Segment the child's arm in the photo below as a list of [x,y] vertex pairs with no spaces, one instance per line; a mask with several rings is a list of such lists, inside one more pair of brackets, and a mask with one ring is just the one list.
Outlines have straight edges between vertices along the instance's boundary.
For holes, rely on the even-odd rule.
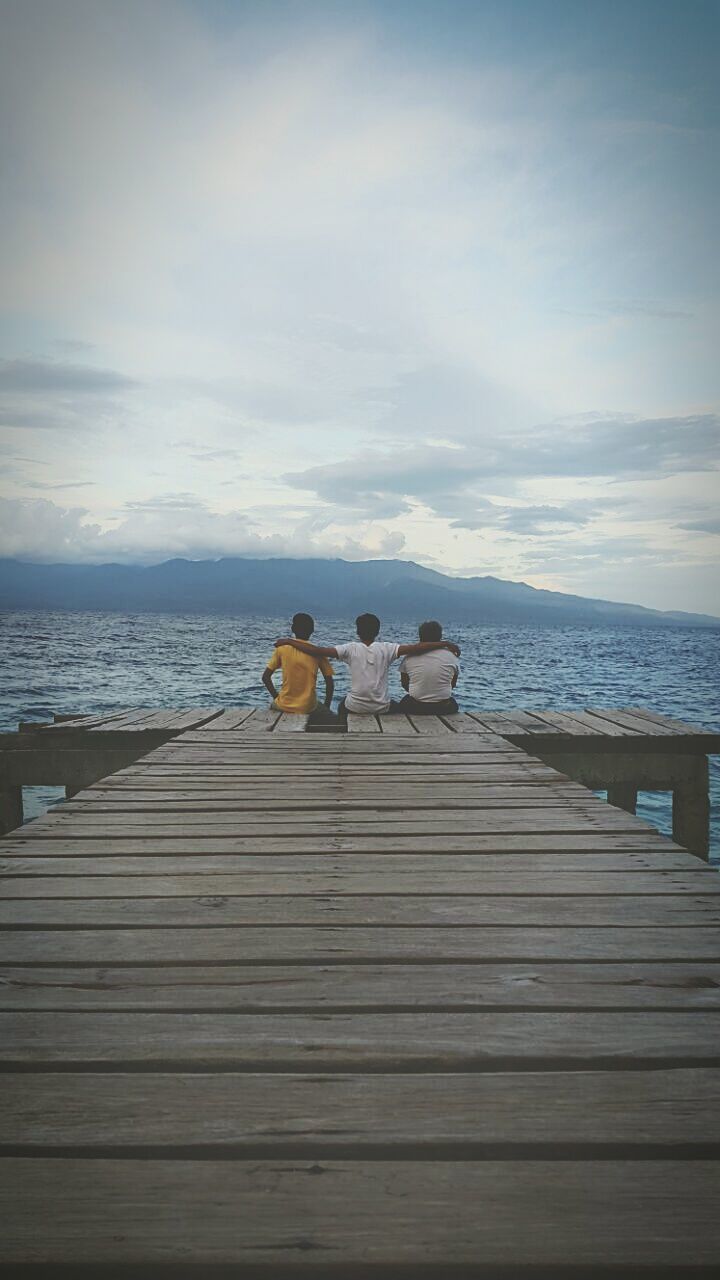
[[323,672],[323,676],[325,683],[325,693],[324,704],[327,709],[331,707],[334,690],[334,680],[332,675]]
[[272,678],[273,674],[269,667],[264,670],[262,677],[262,682],[269,693],[273,701],[277,698],[278,694]]
[[398,657],[415,656],[435,650],[442,649],[447,649],[459,658],[461,650],[454,642],[446,641],[430,641],[428,642],[418,642],[410,645],[406,644],[398,646]]
[[409,676],[406,670],[401,670],[400,675],[401,685],[403,689],[407,692],[409,692],[410,685]]
[[339,656],[335,647],[323,647],[315,645],[308,641],[299,640],[294,637],[278,638],[275,642],[277,648],[285,646],[289,646],[306,653],[315,658],[333,658],[337,659]]

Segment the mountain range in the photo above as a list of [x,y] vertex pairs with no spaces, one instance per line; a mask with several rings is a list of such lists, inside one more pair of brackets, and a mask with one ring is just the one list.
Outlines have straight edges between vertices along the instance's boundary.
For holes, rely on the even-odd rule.
[[263,559],[227,558],[201,561],[174,559],[151,566],[112,564],[37,564],[8,559],[0,560],[0,609],[45,609],[137,612],[259,614],[275,615],[303,610],[316,616],[351,617],[369,610],[387,619],[420,621],[432,617],[457,623],[578,624],[653,626],[683,626],[720,628],[720,617],[675,611],[667,612],[540,589],[490,576],[454,578],[409,561],[385,560],[350,562],[339,559]]

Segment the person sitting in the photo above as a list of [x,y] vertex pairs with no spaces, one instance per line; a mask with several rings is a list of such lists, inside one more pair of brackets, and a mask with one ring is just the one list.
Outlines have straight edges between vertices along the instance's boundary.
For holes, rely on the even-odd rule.
[[399,658],[415,656],[438,649],[450,650],[459,657],[460,650],[454,643],[440,639],[409,644],[377,641],[381,623],[375,614],[364,613],[355,620],[358,640],[333,646],[318,646],[295,639],[286,638],[276,641],[277,647],[290,646],[303,651],[318,660],[332,658],[348,663],[350,675],[350,691],[338,706],[338,720],[346,726],[348,712],[365,715],[384,714],[398,708],[398,704],[391,701],[388,692],[388,678],[390,665]]
[[[276,648],[262,676],[262,681],[273,700],[273,708],[286,714],[309,715],[309,724],[321,724],[336,723],[336,718],[330,707],[334,690],[333,669],[326,657],[314,657],[306,650],[293,647]],[[314,619],[307,613],[296,613],[292,620],[291,627],[294,637],[299,641],[308,641],[314,630]],[[318,669],[322,672],[325,683],[324,705],[320,707],[317,702],[316,687]],[[282,684],[279,693],[274,684],[273,675],[279,668],[282,672]]]
[[[405,657],[400,668],[401,683],[406,693],[398,705],[400,711],[409,715],[445,715],[457,713],[459,709],[453,691],[456,686],[459,674],[459,664],[456,657],[446,649],[436,649]],[[436,621],[426,621],[419,625],[418,632],[420,641],[442,641],[442,625]]]

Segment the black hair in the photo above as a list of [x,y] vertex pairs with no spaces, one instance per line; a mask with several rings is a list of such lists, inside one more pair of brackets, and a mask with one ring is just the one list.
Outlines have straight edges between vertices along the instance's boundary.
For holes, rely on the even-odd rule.
[[300,612],[295,614],[292,619],[291,628],[294,635],[299,639],[308,641],[314,630],[314,620],[310,614]]
[[443,633],[441,624],[437,621],[429,620],[420,624],[418,630],[419,638],[421,642],[441,641]]
[[380,630],[380,621],[378,617],[371,613],[366,613],[356,617],[356,626],[358,637],[363,641],[368,643],[375,640]]

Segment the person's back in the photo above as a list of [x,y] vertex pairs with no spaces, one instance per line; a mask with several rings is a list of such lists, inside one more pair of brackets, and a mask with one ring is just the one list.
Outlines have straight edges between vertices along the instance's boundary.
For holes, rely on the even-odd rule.
[[[321,711],[317,706],[316,684],[318,669],[324,675],[326,688],[325,709],[330,707],[333,689],[333,669],[327,658],[317,658],[306,652],[288,646],[275,649],[262,677],[263,682],[273,698],[273,706],[278,710],[288,714],[307,715]],[[292,623],[293,634],[303,640],[309,640],[314,628],[314,620],[308,614],[295,614]],[[279,693],[275,688],[271,677],[279,668],[282,674],[282,685]]]
[[389,710],[388,678],[389,668],[398,656],[398,644],[375,640],[368,643],[358,640],[336,646],[338,658],[347,663],[350,671],[351,688],[344,700],[348,711],[358,714],[381,714]]
[[[413,710],[417,713],[444,714],[457,712],[458,708],[453,693],[459,675],[459,665],[456,657],[447,649],[434,649],[417,655],[405,657],[401,667],[401,682],[408,695],[399,704],[401,710],[411,714]],[[442,626],[433,621],[420,624],[419,635],[421,641],[442,640]]]

